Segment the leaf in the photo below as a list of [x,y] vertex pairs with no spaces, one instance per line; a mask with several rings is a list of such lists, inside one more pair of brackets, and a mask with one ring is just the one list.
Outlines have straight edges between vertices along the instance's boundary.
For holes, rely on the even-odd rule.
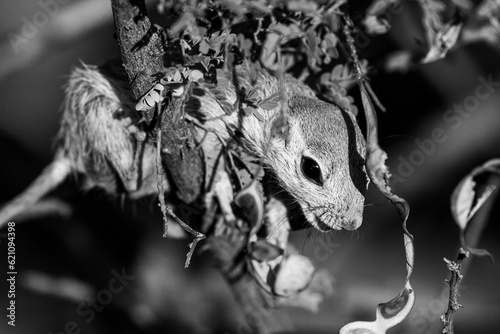
[[389,7],[400,2],[400,0],[377,0],[373,1],[369,8],[367,10],[367,15],[379,15],[386,11]]
[[477,17],[481,19],[487,19],[491,18],[497,14],[500,10],[500,2],[498,0],[494,1],[482,1],[480,5],[478,6],[477,11]]
[[219,103],[222,107],[226,113],[226,114],[231,115],[233,111],[232,105],[229,102],[225,101],[219,101]]
[[446,6],[443,2],[435,0],[419,0],[420,5],[423,11],[423,24],[425,29],[426,35],[426,40],[430,49],[438,41],[437,36],[439,32],[443,31],[444,24],[443,23],[441,17],[443,13],[446,8]]
[[264,116],[256,109],[253,110],[253,114],[260,122],[264,122],[265,120]]
[[[271,70],[277,70],[278,65],[276,61],[277,59],[277,55],[276,51],[280,46],[280,41],[283,35],[289,35],[285,33],[279,34],[275,32],[267,32],[266,39],[262,47],[261,51],[260,60],[263,65],[267,68]],[[285,25],[279,24],[274,27],[285,27]]]
[[173,76],[173,81],[177,82],[181,82],[182,81],[182,77],[180,72],[177,70],[176,70]]
[[213,84],[209,82],[203,82],[203,86],[210,90],[215,88],[217,87]]
[[193,87],[191,91],[192,94],[196,96],[200,96],[200,97],[205,95],[206,93],[206,92],[203,88],[199,87]]
[[[453,4],[463,11],[468,11],[472,8],[472,4],[471,0],[452,0]],[[485,2],[491,2],[489,1],[482,1]]]
[[153,88],[154,89],[161,92],[162,91],[164,90],[164,86],[161,84],[160,83],[156,84]]
[[476,184],[473,179],[477,176],[486,172],[500,174],[500,159],[493,159],[480,166],[475,168],[461,180],[454,190],[451,197],[451,212],[454,219],[457,224],[462,231],[466,230],[469,222],[474,215],[486,201],[490,196],[495,188],[494,186],[487,186],[482,194],[477,194],[475,190]]
[[495,189],[495,185],[485,185],[482,193],[476,193],[477,185],[473,178],[484,173],[491,173],[500,175],[500,159],[491,159],[482,165],[475,168],[458,183],[451,196],[451,213],[460,230],[460,239],[463,248],[477,256],[488,256],[493,263],[493,256],[487,250],[472,248],[466,245],[465,237],[470,221],[475,214],[484,204],[491,195]]
[[230,86],[230,81],[224,78],[218,78],[217,81],[217,86],[221,88],[225,88]]
[[387,155],[380,146],[378,140],[378,124],[375,110],[367,91],[366,82],[360,80],[359,83],[361,94],[363,107],[365,112],[367,127],[367,150],[366,165],[369,176],[371,180],[376,186],[379,191],[394,205],[398,212],[402,221],[402,225],[404,234],[407,265],[407,282],[413,272],[414,261],[413,238],[406,228],[406,225],[410,209],[408,203],[403,199],[393,193],[389,185],[390,174],[385,162]]
[[248,93],[245,98],[247,100],[251,100],[255,98],[258,98],[258,93],[259,89],[255,87],[251,89]]
[[483,188],[483,192],[479,195],[476,191],[477,187],[474,178],[484,173],[491,173],[500,175],[500,159],[491,159],[482,165],[473,169],[470,173],[461,180],[455,189],[451,197],[451,212],[454,219],[460,229],[460,240],[463,248],[477,256],[488,256],[493,263],[493,256],[487,250],[472,248],[466,245],[466,233],[469,227],[471,219],[475,214],[484,204],[490,196],[495,188],[494,186],[485,184]]
[[318,4],[313,1],[301,0],[291,0],[293,1],[288,1],[287,4],[288,10],[293,11],[298,11],[302,12],[306,14],[309,13],[313,13],[317,11],[318,9]]
[[273,291],[280,296],[288,296],[296,294],[304,290],[311,282],[315,271],[315,267],[310,259],[304,256],[297,254],[290,254],[290,256],[286,257],[281,264],[278,270],[275,281],[274,280]]
[[249,107],[245,107],[244,106],[243,111],[245,115],[245,116],[249,116],[253,114],[254,110],[254,108]]
[[189,75],[189,80],[194,81],[196,82],[204,77],[202,72],[198,70],[192,70]]
[[340,329],[339,334],[384,334],[391,328],[402,322],[407,316],[413,307],[415,300],[415,294],[409,282],[407,282],[404,288],[399,295],[387,303],[379,304],[376,311],[376,320],[371,322],[360,321],[347,324]]
[[331,73],[331,78],[332,80],[341,79],[343,78],[343,76],[342,74],[344,69],[344,65],[340,64],[337,64],[333,69]]
[[139,100],[136,105],[135,108],[138,111],[140,111],[144,110],[144,103],[142,98],[140,99]]
[[199,49],[200,53],[204,54],[208,54],[210,46],[208,42],[206,40],[202,40],[199,45]]
[[[218,204],[226,222],[233,223],[236,219],[234,215],[233,211],[231,207],[231,203],[233,199],[233,186],[231,182],[230,178],[226,171],[222,170],[217,170],[214,179],[213,190],[217,199]],[[213,168],[214,171],[217,168],[211,164],[213,164],[214,159],[207,159],[207,164],[212,165],[208,168]]]
[[258,241],[250,243],[250,254],[251,258],[259,262],[268,262],[273,260],[280,256],[284,254],[284,250],[277,246],[270,243],[266,240],[262,239],[256,240]]
[[434,40],[432,40],[429,50],[427,54],[421,62],[424,64],[430,63],[444,58],[448,52],[456,43],[460,34],[463,24],[462,22],[455,22],[457,23],[450,24],[444,27],[434,35]]
[[307,48],[308,61],[308,65],[313,69],[318,69],[317,62],[318,64],[319,56],[319,50],[318,45],[320,44],[320,40],[317,35],[317,34],[314,30],[310,29],[306,32],[305,40]]
[[150,107],[154,106],[155,102],[156,102],[152,96],[151,96],[149,92],[144,98],[144,101],[147,106]]
[[225,95],[224,92],[219,89],[215,88],[211,89],[210,88],[210,92],[215,95]]
[[234,202],[241,210],[242,215],[247,221],[250,225],[252,229],[250,235],[252,235],[258,231],[262,225],[263,221],[264,213],[264,209],[263,196],[260,192],[258,188],[258,182],[252,181],[248,184],[236,194],[234,198]]
[[412,53],[406,50],[399,50],[401,51],[396,51],[388,55],[386,59],[384,67],[385,71],[390,72],[396,72],[407,73],[410,68],[412,64]]
[[372,15],[367,15],[363,21],[363,24],[366,30],[369,34],[376,35],[383,34],[387,32],[390,28],[390,24],[389,23],[386,19],[377,17],[378,16]]
[[281,93],[279,92],[275,92],[257,104],[260,107],[264,109],[269,110],[273,109],[279,106],[279,102],[281,99]]
[[267,110],[271,110],[278,107],[279,105],[279,103],[271,101],[266,101],[268,102],[264,102],[260,104],[259,103],[259,108],[260,107]]
[[155,102],[159,102],[160,97],[159,93],[156,90],[152,89],[154,90],[150,90],[148,94],[149,95],[152,97]]

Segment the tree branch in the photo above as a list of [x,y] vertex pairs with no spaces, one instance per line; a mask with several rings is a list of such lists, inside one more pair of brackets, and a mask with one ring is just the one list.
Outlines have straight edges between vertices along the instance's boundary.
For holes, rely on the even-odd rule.
[[[151,89],[157,80],[154,76],[163,71],[163,58],[165,47],[161,34],[162,30],[151,23],[148,17],[144,0],[111,0],[117,38],[120,48],[123,63],[133,92],[136,99],[140,98]],[[200,153],[194,146],[190,127],[184,120],[174,116],[171,112],[175,108],[167,108],[159,122],[164,136],[161,144],[164,164],[169,171],[172,179],[178,190],[177,196],[186,203],[191,203],[200,195],[203,178],[203,163]]]
[[124,67],[127,73],[130,84],[136,100],[146,93],[154,84],[154,74],[160,73],[163,68],[162,57],[162,45],[157,28],[151,23],[148,17],[144,0],[111,0],[116,33]]
[[445,260],[447,263],[448,268],[451,272],[451,278],[448,283],[450,288],[449,301],[447,311],[441,316],[441,320],[444,325],[443,333],[452,334],[454,333],[453,323],[454,317],[454,313],[463,306],[458,302],[459,288],[460,283],[463,277],[461,272],[463,260],[468,257],[468,252],[461,247],[456,261],[450,261],[446,259]]

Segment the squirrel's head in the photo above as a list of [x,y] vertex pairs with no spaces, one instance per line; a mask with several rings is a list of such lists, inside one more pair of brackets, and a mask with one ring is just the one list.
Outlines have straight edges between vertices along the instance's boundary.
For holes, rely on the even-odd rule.
[[314,99],[300,96],[291,98],[287,114],[274,120],[276,125],[265,154],[266,162],[273,170],[281,184],[297,201],[309,223],[320,230],[340,229],[353,230],[361,225],[363,217],[364,197],[368,182],[364,164],[365,150],[365,141],[354,118],[350,113],[340,110],[337,106]]

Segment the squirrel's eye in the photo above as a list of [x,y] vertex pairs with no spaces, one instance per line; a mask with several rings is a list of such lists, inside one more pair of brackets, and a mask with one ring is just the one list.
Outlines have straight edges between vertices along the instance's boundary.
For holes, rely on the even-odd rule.
[[304,176],[310,181],[317,185],[322,186],[323,184],[323,180],[320,167],[318,163],[313,159],[308,157],[302,157],[301,165],[301,169]]

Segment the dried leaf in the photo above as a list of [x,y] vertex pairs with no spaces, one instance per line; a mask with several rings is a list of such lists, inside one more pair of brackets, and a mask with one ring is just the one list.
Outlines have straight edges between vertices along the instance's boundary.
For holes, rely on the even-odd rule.
[[148,94],[148,95],[152,97],[155,102],[159,102],[160,97],[159,93],[155,90],[150,90]]
[[431,44],[428,52],[425,58],[421,62],[425,64],[433,62],[444,58],[449,50],[455,45],[457,41],[463,26],[463,22],[458,22],[453,24],[450,24],[444,27],[434,35],[434,39]]
[[392,53],[387,56],[384,67],[385,71],[390,72],[397,72],[406,73],[410,68],[412,64],[412,53],[406,50],[401,50]]
[[378,16],[372,15],[367,15],[363,21],[363,24],[366,30],[369,34],[376,35],[383,34],[387,32],[390,28],[390,24],[389,23],[386,19],[377,17]]
[[173,81],[177,82],[181,82],[182,81],[182,77],[180,72],[177,70],[176,70],[173,76]]
[[261,262],[268,262],[273,260],[280,256],[284,254],[284,250],[277,246],[272,244],[267,241],[263,239],[256,240],[258,241],[250,243],[250,255],[252,259]]
[[[468,0],[452,0],[452,3],[457,7],[464,11],[469,11],[472,7],[472,1]],[[488,1],[482,1],[485,2],[490,2]]]
[[254,182],[252,181],[237,193],[234,198],[234,203],[240,208],[242,216],[247,220],[250,225],[252,229],[252,235],[259,230],[263,223],[264,211],[263,195],[261,193],[258,188],[258,182]]
[[500,11],[500,1],[496,0],[490,1],[492,0],[488,0],[486,1],[482,1],[477,10],[477,17],[483,19],[485,19],[490,18],[495,15]]
[[153,88],[154,89],[161,92],[162,91],[164,90],[164,86],[161,84],[160,83],[156,84]]
[[401,1],[399,0],[377,0],[372,2],[370,6],[367,10],[366,15],[362,22],[366,29],[369,34],[383,34],[387,32],[390,28],[390,23],[384,18],[380,16],[385,13],[390,6],[397,4]]
[[198,70],[192,70],[189,75],[189,80],[194,81],[196,82],[204,77],[202,72]]
[[473,216],[486,201],[496,187],[488,185],[482,194],[477,194],[475,190],[476,184],[473,179],[479,175],[486,172],[495,173],[500,175],[500,159],[493,159],[474,169],[466,176],[462,179],[456,187],[451,197],[451,212],[455,221],[461,230],[466,230],[468,223]]
[[484,173],[491,173],[500,175],[500,159],[492,159],[480,166],[475,168],[466,176],[462,179],[456,187],[451,197],[451,212],[454,219],[460,229],[460,236],[462,247],[473,254],[479,256],[488,256],[492,262],[493,260],[492,255],[487,250],[471,248],[466,245],[465,236],[471,219],[475,214],[485,203],[495,189],[495,186],[491,185],[485,185],[483,192],[479,194],[476,191],[476,183],[473,179],[477,176]]
[[149,92],[144,98],[144,101],[147,106],[150,107],[154,106],[154,105],[156,102],[152,96],[151,96]]
[[376,113],[366,88],[367,83],[360,81],[360,86],[363,108],[364,108],[367,125],[367,151],[366,164],[368,173],[371,180],[384,195],[396,208],[402,221],[405,241],[405,248],[407,264],[407,282],[413,270],[414,262],[413,237],[407,230],[406,225],[409,214],[409,205],[405,200],[392,193],[389,183],[390,174],[385,162],[387,155],[378,144],[378,125]]
[[339,332],[341,334],[384,334],[391,328],[402,322],[410,312],[415,302],[415,294],[409,282],[407,282],[404,288],[399,295],[387,303],[379,304],[376,313],[376,321],[368,322],[361,321],[350,323],[342,327]]
[[143,99],[141,98],[136,105],[135,108],[137,111],[141,111],[145,108],[144,107]]
[[311,281],[313,277],[315,269],[313,264],[310,259],[304,256],[296,254],[291,254],[290,256],[285,258],[280,266],[274,283],[273,290],[278,296],[288,296],[296,294],[305,289]]
[[367,15],[379,15],[386,11],[389,7],[400,2],[400,0],[375,0],[370,6],[367,10]]
[[200,53],[204,54],[208,54],[210,46],[208,42],[206,40],[202,40],[199,45],[199,49]]

